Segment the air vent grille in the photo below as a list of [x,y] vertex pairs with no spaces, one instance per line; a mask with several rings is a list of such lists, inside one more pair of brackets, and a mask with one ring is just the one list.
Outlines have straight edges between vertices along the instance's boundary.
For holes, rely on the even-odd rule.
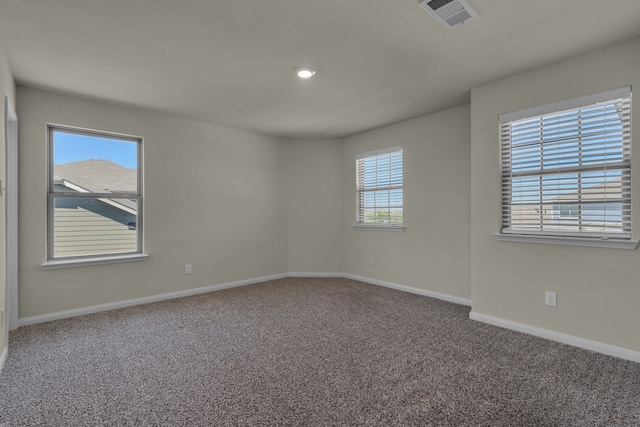
[[447,28],[452,28],[478,16],[465,0],[420,0],[419,3],[424,9],[443,25]]
[[427,2],[429,6],[430,7],[434,10],[436,10],[452,2],[454,2],[454,0],[433,0]]

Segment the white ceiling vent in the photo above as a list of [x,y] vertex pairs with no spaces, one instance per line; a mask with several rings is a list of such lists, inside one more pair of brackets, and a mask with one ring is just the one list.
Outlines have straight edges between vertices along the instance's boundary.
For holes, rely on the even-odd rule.
[[478,16],[465,0],[420,0],[419,3],[424,9],[443,25],[449,29],[455,26],[463,23]]

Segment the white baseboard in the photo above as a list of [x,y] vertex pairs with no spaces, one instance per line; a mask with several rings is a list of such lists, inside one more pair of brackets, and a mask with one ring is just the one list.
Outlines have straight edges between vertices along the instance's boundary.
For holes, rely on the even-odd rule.
[[22,318],[18,320],[18,327],[23,326],[89,314],[121,308],[189,296],[253,284],[289,277],[286,273],[238,281],[215,285],[186,290],[133,299],[69,310],[30,317]]
[[345,277],[344,273],[330,272],[318,272],[314,273],[298,272],[289,272],[287,277],[302,278],[314,277],[323,278],[341,278]]
[[430,297],[466,306],[471,306],[471,300],[466,298],[459,297],[448,294],[441,293],[394,283],[351,274],[344,274],[343,277],[376,285],[390,288],[416,294]]
[[0,357],[0,373],[1,373],[4,367],[8,354],[8,346],[7,344],[4,348]]
[[640,362],[640,352],[578,337],[537,327],[471,311],[469,315],[470,319],[500,327],[520,332],[562,343],[608,355],[636,362]]

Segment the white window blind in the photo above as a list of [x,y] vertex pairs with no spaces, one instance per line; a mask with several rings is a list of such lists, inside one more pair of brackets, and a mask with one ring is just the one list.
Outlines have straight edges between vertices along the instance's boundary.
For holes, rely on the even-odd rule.
[[366,153],[359,155],[356,160],[357,176],[357,198],[358,204],[357,225],[364,225],[401,226],[403,222],[403,151],[401,147],[394,147],[389,149]]
[[601,237],[631,239],[631,88],[626,87],[564,102],[507,114],[500,116],[502,152],[502,233],[576,237]]

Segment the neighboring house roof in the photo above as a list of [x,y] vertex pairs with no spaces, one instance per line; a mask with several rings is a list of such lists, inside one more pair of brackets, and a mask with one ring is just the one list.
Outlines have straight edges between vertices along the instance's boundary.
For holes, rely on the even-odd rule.
[[[137,170],[128,168],[107,160],[91,159],[77,162],[54,165],[54,183],[63,185],[71,190],[79,192],[128,194],[137,195]],[[136,200],[124,199],[104,199],[105,202],[131,213],[136,213]]]

